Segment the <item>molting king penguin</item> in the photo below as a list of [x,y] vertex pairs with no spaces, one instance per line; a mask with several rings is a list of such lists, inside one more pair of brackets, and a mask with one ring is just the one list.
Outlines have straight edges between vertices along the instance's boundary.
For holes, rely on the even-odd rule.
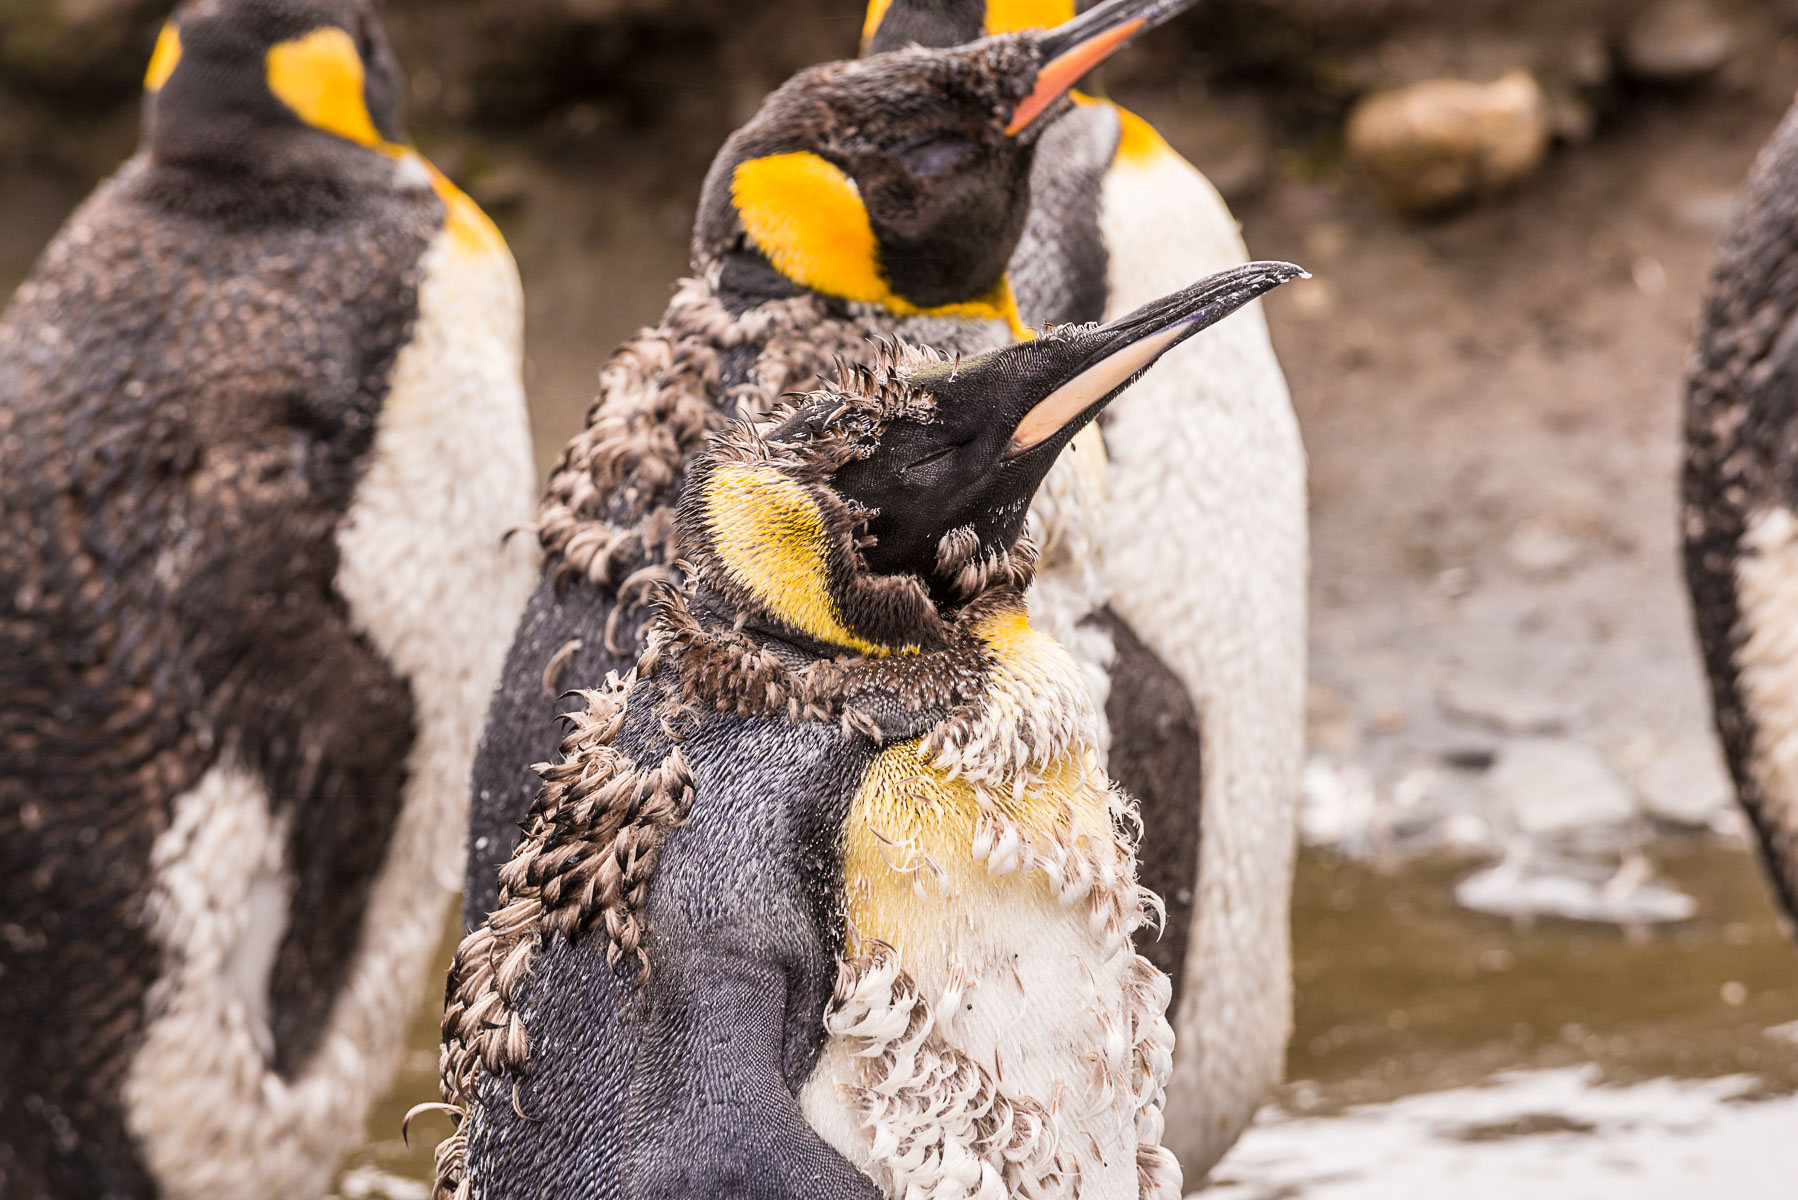
[[1715,721],[1740,800],[1759,835],[1778,895],[1790,921],[1798,921],[1798,107],[1794,107],[1762,151],[1744,187],[1733,227],[1720,248],[1689,379],[1686,404],[1683,521],[1685,567],[1697,633],[1711,684]]
[[[1144,878],[1168,900],[1167,928],[1144,950],[1174,979],[1178,1049],[1168,1101],[1168,1143],[1195,1181],[1221,1157],[1281,1075],[1291,1019],[1289,912],[1304,725],[1307,545],[1305,457],[1289,394],[1258,305],[1223,329],[1172,354],[1106,414],[1085,453],[1100,481],[1071,487],[1073,455],[1043,491],[1036,534],[1045,551],[1031,612],[1087,666],[1103,722],[1109,771],[1142,805]],[[1075,102],[1041,136],[1031,179],[1032,210],[1010,270],[1026,323],[1114,318],[1188,280],[1247,260],[1238,226],[1216,190],[1143,119],[1107,101],[1074,93]],[[1015,29],[1053,25],[1074,15],[1075,0],[874,0],[867,8],[863,45],[875,52],[912,44],[944,46]]]
[[1037,138],[1075,78],[1126,41],[1186,7],[1193,0],[1111,0],[1074,21],[1044,32],[1002,35],[960,49],[914,49],[807,69],[778,89],[720,151],[705,181],[694,232],[694,277],[680,286],[660,325],[624,344],[601,370],[599,397],[550,478],[537,525],[546,563],[510,652],[476,759],[463,916],[470,929],[486,917],[495,902],[498,866],[509,857],[540,780],[532,767],[554,757],[562,691],[628,669],[637,656],[651,588],[674,575],[673,516],[688,460],[728,417],[764,414],[787,392],[808,388],[839,360],[866,360],[874,337],[900,335],[949,353],[981,353],[1029,335],[1020,322],[1007,267],[1027,217],[1030,168]]
[[530,520],[533,474],[523,395],[520,281],[498,230],[404,141],[401,74],[367,0],[190,0],[162,30],[149,69],[141,148],[70,217],[0,320],[0,1195],[39,1198],[317,1196],[391,1072],[440,935],[459,861],[468,772],[485,705],[534,573],[532,548],[504,535]]
[[438,1150],[440,1197],[756,1197],[768,1200],[904,1197],[1179,1198],[1180,1166],[1161,1145],[1163,1088],[1171,1066],[1170,983],[1130,942],[1159,903],[1135,878],[1132,805],[1098,765],[1096,715],[1078,665],[1025,617],[1036,552],[1021,535],[1033,495],[1066,443],[1160,355],[1301,271],[1287,263],[1255,263],[1204,281],[1105,326],[1062,327],[1039,339],[967,359],[887,341],[878,355],[761,419],[732,422],[690,464],[673,532],[687,569],[682,589],[664,588],[636,669],[586,693],[501,880],[497,911],[462,941],[451,973],[444,1026],[443,1097],[458,1126]]

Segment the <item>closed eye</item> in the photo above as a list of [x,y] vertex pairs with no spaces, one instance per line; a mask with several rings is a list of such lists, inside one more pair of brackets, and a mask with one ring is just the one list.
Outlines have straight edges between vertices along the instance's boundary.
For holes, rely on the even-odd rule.
[[930,466],[953,454],[960,447],[956,446],[948,446],[933,452],[908,464],[904,469],[908,474]]
[[976,149],[967,139],[951,136],[934,138],[906,150],[902,156],[906,166],[913,174],[928,176],[940,174],[958,166],[971,157]]

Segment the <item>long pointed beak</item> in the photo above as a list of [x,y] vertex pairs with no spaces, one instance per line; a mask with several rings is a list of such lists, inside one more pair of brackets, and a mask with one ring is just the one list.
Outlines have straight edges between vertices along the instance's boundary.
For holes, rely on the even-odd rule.
[[1255,262],[1212,276],[1181,291],[1152,302],[1106,325],[1023,344],[1002,353],[1038,353],[1049,357],[1049,377],[1037,376],[1040,399],[1025,413],[1013,431],[1001,458],[1011,460],[1056,438],[1062,432],[1085,424],[1168,351],[1274,288],[1309,273],[1289,262]]
[[1198,0],[1107,0],[1068,22],[1035,35],[1044,62],[1032,91],[1016,107],[1006,132],[1015,136],[1041,118],[1077,81],[1140,34],[1172,18]]

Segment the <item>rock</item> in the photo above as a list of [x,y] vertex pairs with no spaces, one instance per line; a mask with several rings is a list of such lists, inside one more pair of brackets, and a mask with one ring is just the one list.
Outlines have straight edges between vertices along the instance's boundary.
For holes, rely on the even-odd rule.
[[1709,0],[1660,0],[1641,13],[1626,29],[1621,46],[1622,67],[1632,76],[1643,81],[1671,84],[1689,83],[1713,74],[1725,64],[1736,49],[1738,38],[1735,29],[1719,14]]
[[1735,191],[1728,189],[1713,189],[1683,197],[1670,206],[1669,214],[1678,225],[1689,231],[1711,236],[1718,235],[1727,229],[1735,217],[1737,202]]
[[1376,800],[1372,778],[1364,766],[1356,762],[1338,764],[1323,756],[1314,756],[1305,766],[1298,823],[1301,839],[1306,845],[1348,849],[1365,845],[1369,839],[1375,814]]
[[1516,736],[1559,733],[1578,715],[1574,706],[1563,700],[1511,690],[1486,680],[1476,679],[1456,679],[1437,693],[1437,705],[1445,716],[1497,732]]
[[1637,785],[1644,807],[1651,816],[1668,823],[1695,828],[1710,828],[1722,813],[1729,812],[1733,791],[1714,744],[1705,739],[1689,741],[1661,757],[1638,776]]
[[1578,560],[1580,544],[1570,537],[1534,522],[1524,522],[1506,542],[1505,552],[1512,565],[1527,576],[1546,578],[1562,574]]
[[1497,866],[1468,875],[1455,886],[1455,900],[1464,907],[1489,914],[1519,918],[1547,917],[1624,925],[1643,925],[1689,920],[1698,910],[1693,898],[1665,885],[1650,882],[1652,871],[1641,858],[1629,861],[1607,879],[1595,877],[1588,865],[1535,861],[1528,853],[1511,856]]
[[1519,69],[1488,85],[1440,78],[1373,95],[1355,106],[1347,131],[1350,158],[1385,207],[1401,215],[1414,216],[1436,212],[1511,187],[1535,173],[1545,157],[1552,130],[1552,115],[1542,88],[1529,73]]
[[1489,813],[1527,835],[1537,836],[1565,834],[1596,826],[1621,824],[1637,817],[1639,809],[1631,790],[1596,749],[1566,738],[1525,738],[1506,743],[1491,771],[1485,776],[1485,796]]

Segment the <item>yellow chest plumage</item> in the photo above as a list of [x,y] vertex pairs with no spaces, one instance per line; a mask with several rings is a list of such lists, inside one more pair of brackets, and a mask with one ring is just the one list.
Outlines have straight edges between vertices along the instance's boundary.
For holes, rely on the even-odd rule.
[[1178,1169],[1159,1147],[1161,1089],[1171,1057],[1166,980],[1132,950],[1129,937],[1153,902],[1135,882],[1127,801],[1110,787],[1093,747],[1091,710],[1075,663],[1017,610],[990,617],[978,631],[989,650],[989,683],[974,713],[950,719],[927,736],[886,747],[866,772],[852,801],[843,840],[847,956],[827,1024],[831,1039],[801,1099],[813,1127],[893,1195],[926,1194],[944,1198],[1027,1194],[1105,1200],[1178,1196]]

